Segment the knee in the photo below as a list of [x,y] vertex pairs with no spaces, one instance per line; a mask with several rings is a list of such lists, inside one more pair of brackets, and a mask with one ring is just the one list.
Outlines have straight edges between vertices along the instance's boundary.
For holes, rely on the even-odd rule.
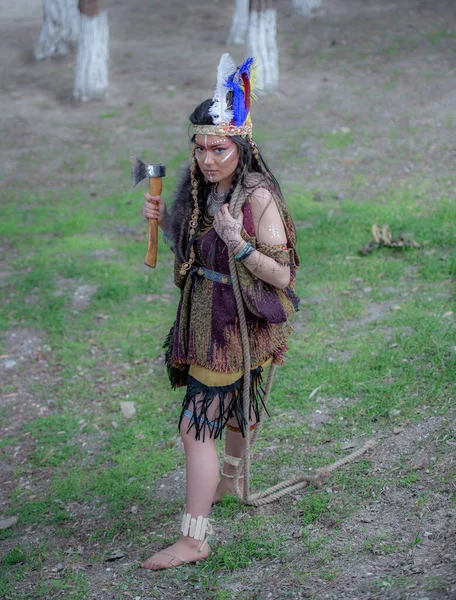
[[200,442],[196,438],[194,426],[189,429],[190,424],[190,420],[187,418],[185,416],[180,425],[180,433],[183,444],[186,450],[192,447]]

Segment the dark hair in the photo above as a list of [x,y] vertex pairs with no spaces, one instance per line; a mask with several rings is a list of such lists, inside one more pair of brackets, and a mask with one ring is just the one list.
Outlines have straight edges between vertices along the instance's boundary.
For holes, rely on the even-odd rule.
[[[193,205],[192,190],[190,171],[188,166],[184,172],[179,186],[176,190],[171,219],[171,228],[175,253],[180,262],[187,260],[189,248],[193,240],[189,243],[187,237],[190,217]],[[239,183],[247,189],[246,175],[251,172],[264,174],[264,187],[283,198],[279,184],[272,174],[259,151],[257,160],[252,151],[250,140],[239,136],[230,136],[231,140],[236,144],[239,155],[238,165],[234,175],[232,184],[227,196],[227,202],[230,201],[233,191]],[[195,108],[189,118],[191,125],[213,125],[212,116],[208,113],[212,103],[212,99],[207,99]],[[195,172],[195,177],[198,183],[200,211],[204,211],[204,206],[211,187],[197,166]],[[189,137],[193,144],[195,136]]]

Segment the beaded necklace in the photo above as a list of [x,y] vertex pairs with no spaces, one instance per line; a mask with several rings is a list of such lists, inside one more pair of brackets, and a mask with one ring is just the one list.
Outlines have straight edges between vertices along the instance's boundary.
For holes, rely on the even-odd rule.
[[210,216],[214,216],[225,202],[228,194],[229,190],[223,192],[217,193],[216,190],[217,184],[213,184],[209,193],[207,203],[207,210]]

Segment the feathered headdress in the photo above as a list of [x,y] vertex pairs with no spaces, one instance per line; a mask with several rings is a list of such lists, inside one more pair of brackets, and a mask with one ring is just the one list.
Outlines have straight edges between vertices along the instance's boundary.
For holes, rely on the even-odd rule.
[[250,116],[250,107],[251,99],[256,99],[255,90],[256,84],[254,59],[249,56],[238,68],[228,53],[222,55],[217,70],[217,81],[212,105],[209,111],[213,121],[213,125],[192,125],[193,134],[218,135],[252,137],[252,122]]

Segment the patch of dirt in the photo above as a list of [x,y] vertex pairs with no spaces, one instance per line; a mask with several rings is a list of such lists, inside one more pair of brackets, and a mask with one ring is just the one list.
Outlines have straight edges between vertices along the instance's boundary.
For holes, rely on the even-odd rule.
[[[267,570],[250,567],[237,574],[237,582],[228,579],[224,587],[229,590],[244,589],[254,580],[256,589],[262,589],[259,598],[314,598],[318,600],[352,600],[356,599],[421,600],[451,600],[456,590],[454,559],[456,552],[455,522],[456,510],[452,497],[455,488],[451,477],[456,464],[456,453],[448,438],[449,419],[431,417],[424,421],[404,428],[403,433],[386,435],[377,446],[364,457],[372,462],[372,471],[386,481],[378,498],[372,499],[339,524],[323,517],[316,523],[303,528],[298,522],[280,526],[280,534],[285,536],[283,547],[287,560],[267,561]],[[280,500],[280,510],[292,513],[286,508],[294,504],[293,497]],[[274,515],[273,504],[257,509],[261,514]],[[317,546],[316,552],[301,544],[304,532],[309,543]],[[408,482],[405,478],[410,472],[419,473],[419,478]],[[318,542],[321,538],[330,541],[318,551]],[[327,489],[336,499],[337,489],[331,489],[331,478]],[[438,468],[440,483],[436,484],[435,474]],[[391,468],[397,469],[392,479]],[[438,455],[438,461],[428,460]]]
[[82,310],[86,309],[89,305],[92,297],[95,294],[99,287],[98,285],[91,285],[85,284],[77,287],[72,298],[72,308],[75,310]]
[[398,303],[393,300],[391,301],[386,301],[369,304],[365,312],[364,316],[359,319],[350,320],[345,323],[343,329],[344,331],[359,327],[361,328],[368,324],[379,322],[386,318],[391,309]]

